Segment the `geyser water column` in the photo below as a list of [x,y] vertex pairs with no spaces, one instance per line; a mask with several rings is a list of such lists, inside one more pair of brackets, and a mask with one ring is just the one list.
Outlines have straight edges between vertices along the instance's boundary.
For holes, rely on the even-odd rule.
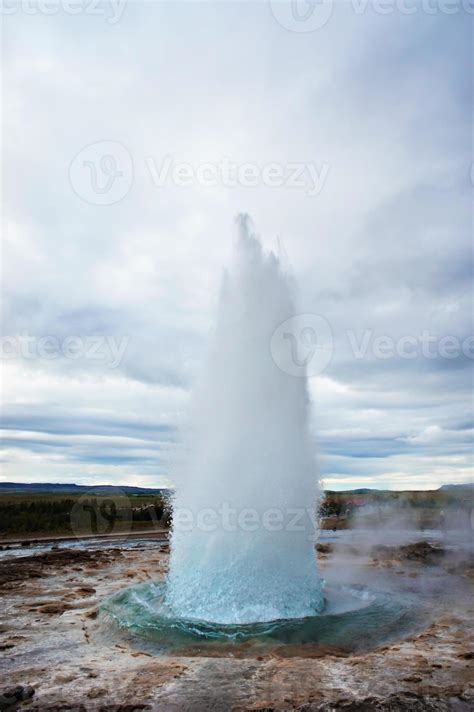
[[317,572],[314,545],[316,534],[315,513],[319,491],[313,447],[309,432],[309,403],[306,379],[289,375],[275,365],[270,349],[272,334],[281,323],[295,314],[292,283],[273,253],[266,254],[257,238],[250,232],[248,219],[243,215],[238,221],[239,233],[232,267],[223,279],[215,336],[205,376],[195,395],[183,462],[175,475],[176,487],[170,563],[166,602],[175,616],[227,624],[236,624],[313,615],[322,608],[323,597]]

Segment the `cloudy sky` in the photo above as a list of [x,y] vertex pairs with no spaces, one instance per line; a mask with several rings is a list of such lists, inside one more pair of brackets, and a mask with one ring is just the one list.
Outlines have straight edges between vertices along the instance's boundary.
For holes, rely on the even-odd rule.
[[222,269],[230,260],[235,214],[249,212],[266,249],[279,250],[300,288],[299,311],[325,323],[332,359],[310,377],[314,429],[325,486],[337,489],[356,487],[426,488],[472,480],[472,255],[470,239],[472,202],[471,109],[472,17],[463,3],[350,2],[316,4],[272,2],[145,2],[131,1],[32,4],[31,0],[5,0],[3,58],[4,232],[2,310],[3,429],[2,480],[162,485],[170,482],[170,465],[179,446],[179,426],[210,342]]

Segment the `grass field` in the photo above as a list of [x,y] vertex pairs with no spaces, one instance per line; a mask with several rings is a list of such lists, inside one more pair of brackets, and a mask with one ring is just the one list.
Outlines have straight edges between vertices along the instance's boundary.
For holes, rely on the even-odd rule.
[[[126,493],[119,491],[95,494],[63,492],[56,489],[50,492],[20,491],[0,491],[0,539],[20,537],[105,535],[165,528],[170,524],[170,511],[165,494],[146,493]],[[341,529],[359,525],[371,527],[377,527],[390,522],[398,522],[400,527],[425,528],[453,527],[472,528],[473,509],[474,505],[472,487],[467,486],[427,491],[413,491],[399,492],[379,490],[357,490],[342,492],[326,491],[319,513],[324,529]]]
[[2,492],[0,496],[0,539],[6,539],[17,536],[78,535],[101,535],[145,529],[166,527],[169,523],[165,498],[159,495],[145,494],[124,495],[119,493],[90,495],[55,492],[50,493],[38,492]]

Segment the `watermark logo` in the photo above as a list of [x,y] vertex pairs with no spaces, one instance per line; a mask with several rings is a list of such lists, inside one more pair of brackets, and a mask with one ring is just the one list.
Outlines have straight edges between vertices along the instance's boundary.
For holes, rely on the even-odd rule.
[[218,531],[229,532],[243,532],[252,533],[256,531],[306,533],[309,539],[313,540],[318,529],[318,523],[314,507],[289,507],[285,508],[273,507],[263,510],[259,510],[254,507],[235,507],[224,501],[219,508],[206,507],[195,510],[184,507],[178,507],[173,509],[173,529],[178,532],[191,532],[197,530],[201,532],[210,533]]
[[[240,163],[227,157],[215,161],[200,162],[176,161],[171,154],[157,160],[152,156],[147,156],[135,161],[135,165],[144,168],[146,177],[150,180],[153,187],[160,190],[173,186],[180,188],[226,188],[282,188],[303,191],[308,198],[318,196],[325,186],[331,165],[326,161],[315,162],[272,162],[261,164],[249,161]],[[133,180],[134,162],[127,148],[115,141],[99,141],[82,148],[70,164],[69,173],[71,187],[82,200],[93,205],[111,205],[120,201],[129,193]]]
[[313,32],[321,28],[326,25],[331,17],[333,10],[333,0],[270,0],[270,5],[273,16],[282,27],[293,32],[302,33]]
[[281,370],[289,375],[303,378],[317,375],[324,371],[330,362],[333,350],[333,335],[329,322],[322,316],[318,314],[298,314],[286,320],[275,329],[271,338],[270,347],[272,357],[274,362]]
[[206,188],[222,187],[227,188],[243,187],[248,188],[263,186],[270,188],[287,188],[304,190],[306,194],[311,197],[319,195],[323,188],[327,179],[330,167],[328,163],[324,162],[319,165],[312,163],[283,163],[273,162],[261,165],[256,163],[250,162],[239,163],[226,158],[216,162],[207,162],[196,164],[185,162],[175,162],[172,156],[168,155],[158,164],[152,156],[146,157],[145,162],[155,187],[162,188],[169,184],[184,188],[198,186]]
[[397,358],[405,360],[413,360],[421,358],[429,360],[441,359],[450,360],[461,358],[474,358],[474,335],[468,335],[463,338],[453,335],[437,335],[424,328],[418,335],[406,334],[395,338],[386,334],[377,334],[371,329],[366,329],[358,333],[353,330],[347,330],[345,334],[350,352],[354,359],[362,360],[368,357],[378,360],[384,360]]
[[112,205],[123,199],[129,193],[133,180],[133,162],[129,151],[120,143],[113,141],[101,141],[85,146],[74,158],[69,167],[69,177],[71,186],[76,194],[87,203],[94,205]]
[[24,359],[29,360],[54,360],[60,358],[71,360],[89,360],[104,361],[109,369],[115,369],[121,364],[130,340],[130,336],[123,336],[119,339],[112,336],[85,336],[71,335],[61,338],[50,334],[42,336],[32,335],[26,329],[18,334],[14,335],[7,335],[0,337],[0,360]]
[[349,0],[339,3],[335,0],[270,0],[270,8],[275,19],[283,28],[293,32],[300,33],[313,32],[322,28],[328,23],[332,16],[334,8],[339,5],[352,11],[355,15],[360,16],[371,13],[382,16],[389,16],[395,14],[406,16],[412,16],[418,14],[431,16],[440,14],[452,15],[464,12],[470,15],[474,14],[474,0]]
[[[371,329],[356,331],[351,328],[338,333],[338,349],[343,356],[351,358],[356,361],[413,360],[437,360],[474,359],[474,336],[471,334],[461,337],[451,334],[437,334],[425,329],[416,334],[405,334],[394,337],[387,334],[379,334]],[[302,378],[320,375],[330,363],[335,352],[332,328],[326,318],[318,314],[299,314],[286,320],[276,328],[271,337],[270,349],[273,360],[280,369],[289,375]]]
[[127,0],[0,0],[0,15],[6,16],[15,15],[20,13],[31,16],[38,15],[52,16],[62,13],[73,16],[82,15],[105,17],[106,21],[111,25],[118,23],[122,16]]
[[132,510],[129,498],[119,491],[103,496],[92,489],[87,493],[80,496],[71,509],[70,520],[72,533],[77,536],[102,536],[117,533],[127,536],[131,532],[132,520]]

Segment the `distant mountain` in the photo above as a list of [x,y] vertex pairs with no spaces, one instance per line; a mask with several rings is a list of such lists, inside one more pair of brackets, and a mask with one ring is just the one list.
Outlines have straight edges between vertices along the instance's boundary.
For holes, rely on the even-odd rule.
[[444,485],[439,488],[440,491],[456,491],[465,489],[468,490],[473,490],[474,492],[474,482],[470,482],[472,483],[456,484],[448,484]]
[[139,495],[162,494],[169,492],[167,488],[146,488],[130,486],[100,485],[81,485],[66,483],[24,483],[0,482],[0,493],[4,492],[33,493],[67,493],[71,494],[92,493],[102,494],[123,493],[132,495],[135,494]]
[[[169,493],[171,490],[167,488],[146,488],[131,486],[105,485],[80,485],[72,483],[24,483],[0,482],[0,495],[2,492],[33,493],[67,493],[71,494],[92,493],[103,494],[122,493],[132,495],[157,495]],[[329,495],[375,494],[379,493],[390,492],[390,490],[381,490],[369,488],[359,488],[351,490],[339,491],[326,490],[324,494]],[[444,492],[468,490],[474,491],[474,483],[468,483],[464,484],[447,484],[440,487],[436,490]]]
[[373,492],[377,492],[381,491],[377,489],[365,488],[361,488],[357,489],[351,490],[352,493],[357,494],[365,494]]
[[354,494],[373,494],[387,492],[391,490],[381,490],[373,488],[357,488],[359,489],[343,490],[325,490],[325,495],[339,495],[343,494],[347,495]]

